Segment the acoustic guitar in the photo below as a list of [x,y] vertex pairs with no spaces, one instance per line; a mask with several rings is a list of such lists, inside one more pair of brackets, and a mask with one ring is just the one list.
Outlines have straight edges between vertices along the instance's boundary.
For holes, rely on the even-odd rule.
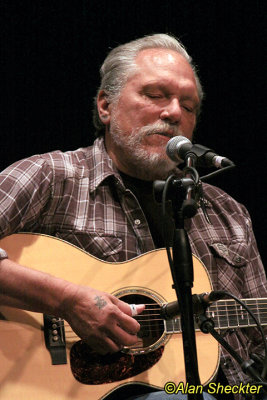
[[[172,286],[172,279],[165,250],[155,250],[127,262],[115,263],[104,262],[76,247],[59,239],[45,235],[22,233],[9,236],[0,241],[0,246],[8,252],[10,258],[23,265],[60,277],[78,284],[87,285],[112,294],[129,303],[146,303],[146,310],[136,317],[141,326],[138,341],[135,346],[124,348],[121,352],[111,355],[101,356],[95,353],[76,336],[67,322],[52,316],[21,310],[0,305],[0,400],[93,400],[103,399],[125,385],[139,384],[160,389],[164,388],[166,382],[171,381],[177,384],[185,381],[182,337],[179,317],[166,322],[159,313],[163,304],[176,300],[176,296]],[[203,385],[211,381],[218,369],[220,354],[220,347],[213,337],[202,333],[196,328],[196,337],[200,379]],[[254,326],[254,322],[241,307],[231,300],[220,300],[209,307],[206,313],[213,319],[217,328],[241,327]],[[200,260],[193,256],[195,286],[192,293],[208,292],[213,289],[207,270]],[[256,315],[262,324],[267,324],[266,304],[267,299],[246,299],[246,303]]]

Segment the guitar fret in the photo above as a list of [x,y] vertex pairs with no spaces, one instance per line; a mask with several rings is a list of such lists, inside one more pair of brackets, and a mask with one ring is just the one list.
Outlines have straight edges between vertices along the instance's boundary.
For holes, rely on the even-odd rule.
[[219,327],[218,312],[217,313],[213,310],[218,306],[215,304],[216,305],[209,309],[208,309],[206,313],[208,318],[214,319],[213,320],[214,322],[216,327]]
[[229,326],[229,322],[227,317],[226,308],[226,303],[225,301],[221,301],[218,305],[218,308],[219,316],[221,316],[220,321],[220,328],[225,328]]
[[[221,328],[220,323],[219,313],[218,308],[218,303],[215,303],[216,313],[216,317],[215,324],[216,328],[218,325],[218,328]],[[213,318],[215,319],[215,315]]]
[[247,312],[243,307],[242,305],[238,304],[237,303],[238,315],[238,322],[240,327],[244,326],[248,326],[249,321],[248,320],[248,316]]
[[166,332],[169,333],[173,333],[174,331],[174,320],[166,320],[168,321],[164,321],[166,328]]
[[[167,334],[177,333],[181,333],[182,331],[181,322],[181,318],[179,317],[176,318],[172,320],[168,320],[164,322],[166,322],[166,330]],[[196,331],[200,331],[198,324],[194,321],[195,332]]]
[[181,319],[179,318],[178,317],[175,321],[175,331],[179,333],[180,332],[182,331],[181,326]]
[[[244,302],[251,310],[261,324],[266,324],[267,322],[266,302],[266,299],[256,299],[258,300],[250,299],[246,299]],[[248,317],[250,326],[251,324],[255,325],[255,322],[253,318],[249,315]]]
[[[246,304],[248,308],[252,309],[253,312],[256,317],[259,318],[259,311],[258,306],[255,302],[251,302],[245,301],[245,305]],[[249,320],[253,321],[254,324],[254,322],[253,317],[249,316]]]
[[234,326],[238,326],[237,327],[239,326],[238,317],[238,303],[236,302],[234,302],[235,311],[236,319],[236,323],[232,325]]
[[[216,328],[222,329],[238,327],[244,327],[255,326],[256,324],[253,318],[241,304],[232,299],[225,300],[220,300],[211,305],[207,310],[206,313],[208,317],[213,319]],[[267,325],[267,308],[266,310],[267,301],[264,297],[263,299],[246,299],[242,300],[249,309],[262,325]]]
[[[207,308],[206,313],[207,317],[213,320],[216,328],[221,329],[255,326],[256,324],[254,320],[243,306],[231,298],[226,300],[219,300]],[[262,325],[267,325],[267,299],[263,298],[264,299],[246,299],[242,300],[247,306]],[[166,334],[182,332],[180,316],[171,320],[165,321]],[[198,324],[195,322],[195,331],[199,330]]]
[[165,321],[166,323],[166,332],[169,333],[180,333],[181,331],[181,325],[180,318],[177,318],[173,319]]
[[[238,318],[236,306],[236,302],[234,300],[230,300],[228,304],[228,318],[229,326],[237,326],[238,324]],[[227,308],[226,309],[227,311]]]
[[259,319],[260,323],[264,325],[265,324],[267,324],[267,316],[266,303],[266,299],[259,299],[258,303],[261,307],[260,308],[261,311],[259,311]]

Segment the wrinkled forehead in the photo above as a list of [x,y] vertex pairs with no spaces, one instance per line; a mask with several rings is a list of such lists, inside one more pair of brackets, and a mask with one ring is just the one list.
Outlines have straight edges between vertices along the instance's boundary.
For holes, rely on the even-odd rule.
[[146,49],[139,52],[136,58],[135,62],[139,72],[145,72],[150,73],[153,71],[157,71],[162,72],[167,71],[176,74],[182,73],[186,72],[189,78],[191,76],[192,79],[195,79],[194,73],[191,66],[184,56],[177,52],[173,50],[158,48],[153,48],[151,49]]

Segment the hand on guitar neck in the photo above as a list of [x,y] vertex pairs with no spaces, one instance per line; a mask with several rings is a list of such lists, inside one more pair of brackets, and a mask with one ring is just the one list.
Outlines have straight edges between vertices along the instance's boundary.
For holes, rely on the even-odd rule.
[[[78,285],[53,276],[43,272],[30,269],[13,262],[8,259],[4,259],[1,263],[0,285],[1,289],[0,304],[58,316],[68,321],[74,332],[89,345],[92,349],[101,354],[112,353],[121,350],[123,346],[129,346],[137,343],[137,334],[140,328],[140,324],[132,317],[132,310],[130,305],[107,293],[85,286]],[[139,305],[135,307],[137,315],[145,309],[145,305]]]

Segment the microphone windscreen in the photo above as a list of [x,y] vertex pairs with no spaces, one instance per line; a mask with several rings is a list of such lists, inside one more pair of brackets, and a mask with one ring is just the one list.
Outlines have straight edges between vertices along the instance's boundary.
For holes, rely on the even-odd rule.
[[184,160],[184,157],[187,151],[191,149],[192,145],[191,141],[187,138],[183,136],[175,136],[168,141],[166,148],[166,152],[168,156],[172,161],[176,162],[180,162]]

